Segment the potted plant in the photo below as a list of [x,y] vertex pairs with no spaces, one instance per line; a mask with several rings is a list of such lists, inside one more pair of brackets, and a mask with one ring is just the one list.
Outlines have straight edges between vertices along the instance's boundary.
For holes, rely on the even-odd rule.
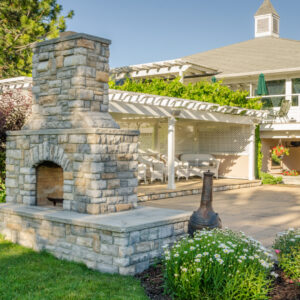
[[272,148],[272,156],[271,154],[272,161],[278,164],[280,164],[284,156],[285,155],[289,156],[289,149],[283,146],[283,145],[279,145]]

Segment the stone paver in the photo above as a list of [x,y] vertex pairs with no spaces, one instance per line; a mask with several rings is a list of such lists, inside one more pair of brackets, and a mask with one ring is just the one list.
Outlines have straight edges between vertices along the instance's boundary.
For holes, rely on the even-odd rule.
[[[215,211],[218,212],[222,220],[223,225],[235,230],[241,230],[259,240],[267,247],[271,246],[277,232],[282,231],[291,227],[300,227],[300,188],[295,186],[261,186],[259,187],[213,193],[214,198],[213,205]],[[151,201],[146,202],[143,205],[192,211],[198,208],[201,195],[194,195],[192,196],[180,197],[176,198]]]

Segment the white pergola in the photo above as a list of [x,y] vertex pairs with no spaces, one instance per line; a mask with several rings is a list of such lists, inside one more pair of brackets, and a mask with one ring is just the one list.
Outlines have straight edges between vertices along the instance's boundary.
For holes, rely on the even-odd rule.
[[142,64],[127,66],[111,69],[110,74],[116,79],[120,79],[128,77],[132,78],[141,79],[147,78],[148,79],[152,77],[167,79],[171,79],[180,76],[182,83],[185,77],[202,76],[212,76],[218,74],[217,70],[203,66],[191,63],[181,59],[174,59],[176,60],[171,60]]
[[249,142],[249,168],[248,179],[251,180],[255,179],[255,125],[261,122],[269,113],[268,111],[247,109],[237,107],[225,106],[221,106],[217,104],[184,99],[161,96],[115,90],[109,90],[109,112],[127,115],[129,119],[137,120],[143,118],[168,118],[168,124],[168,189],[175,189],[175,170],[174,166],[175,150],[175,128],[176,118],[194,120],[213,122],[218,122],[232,124],[242,124],[251,126],[251,134]]
[[0,92],[3,92],[7,90],[22,89],[31,89],[32,87],[32,79],[31,77],[27,77],[23,76],[25,77],[19,77],[6,79],[0,80]]

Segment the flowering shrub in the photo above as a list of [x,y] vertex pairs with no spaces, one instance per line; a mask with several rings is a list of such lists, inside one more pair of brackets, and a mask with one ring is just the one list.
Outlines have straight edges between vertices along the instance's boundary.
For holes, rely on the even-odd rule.
[[300,286],[300,228],[296,229],[290,228],[289,230],[284,232],[278,233],[273,246],[278,257],[279,265],[285,273],[291,280],[297,282]]
[[285,176],[298,176],[299,175],[297,171],[296,170],[292,170],[288,171],[290,170],[286,170],[282,172],[282,175]]
[[30,112],[31,105],[31,101],[30,92],[26,91],[18,90],[4,92],[0,97],[1,104],[0,107],[0,148],[4,148],[4,145],[6,136],[5,132],[9,130],[20,130]]
[[165,251],[164,256],[166,289],[175,299],[209,299],[213,300],[218,299],[266,299],[269,290],[270,282],[269,276],[273,265],[271,261],[271,254],[258,242],[242,233],[236,233],[227,229],[225,230],[215,229],[211,231],[201,231],[196,233],[194,238],[184,238],[180,241],[174,244],[172,248]]

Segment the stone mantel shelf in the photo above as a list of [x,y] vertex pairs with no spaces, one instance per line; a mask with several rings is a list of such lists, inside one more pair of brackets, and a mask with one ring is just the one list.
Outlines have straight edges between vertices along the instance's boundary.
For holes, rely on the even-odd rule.
[[140,134],[141,133],[137,130],[115,129],[95,128],[78,128],[74,129],[53,129],[31,130],[27,130],[11,131],[7,131],[6,134],[10,136],[14,136],[35,135],[50,135],[69,134],[97,134],[118,135],[123,135],[121,134],[135,136]]
[[106,230],[123,233],[152,228],[155,226],[162,226],[179,222],[188,221],[192,213],[190,212],[179,210],[157,208],[151,207],[140,207],[131,210],[110,214],[94,215],[78,213],[76,212],[50,208],[46,207],[38,207],[13,204],[0,204],[0,212],[4,212],[7,214],[18,215],[57,222],[80,226],[87,226],[91,228]]

